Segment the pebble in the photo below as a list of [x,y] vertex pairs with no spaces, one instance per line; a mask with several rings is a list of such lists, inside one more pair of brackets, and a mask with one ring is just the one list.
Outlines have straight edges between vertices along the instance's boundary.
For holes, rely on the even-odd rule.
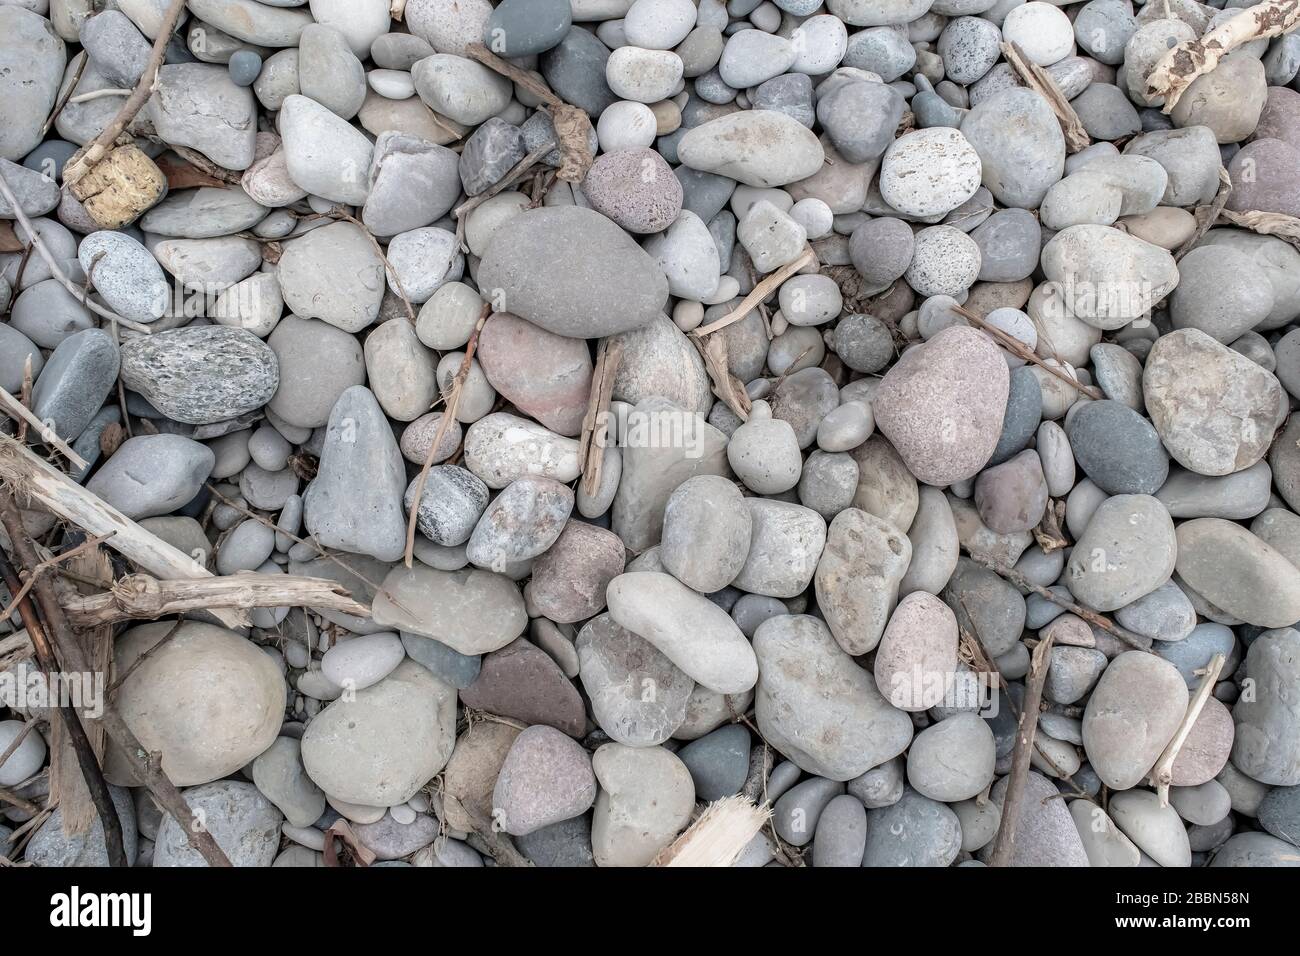
[[[282,817],[279,811],[252,783],[230,780],[220,780],[186,789],[181,796],[199,818],[204,820],[213,838],[235,866],[252,867],[269,867],[278,852]],[[164,815],[154,845],[153,867],[207,867],[207,862],[191,845],[181,825],[171,815]]]
[[678,155],[682,163],[693,169],[727,176],[746,185],[759,187],[782,186],[808,177],[820,169],[824,158],[824,151],[818,139],[804,126],[784,113],[755,110],[723,116],[690,129],[678,144]]
[[591,701],[593,716],[599,726],[615,741],[631,746],[648,746],[662,743],[678,729],[686,718],[687,706],[695,683],[648,641],[614,622],[608,614],[602,614],[589,621],[579,634],[576,642],[580,679]]
[[133,519],[169,514],[193,500],[209,476],[215,461],[215,454],[204,445],[179,435],[155,434],[128,438],[86,484],[86,489]]
[[495,825],[515,836],[524,835],[583,814],[596,800],[596,781],[590,756],[573,740],[551,727],[535,725],[524,730],[514,739],[502,765],[492,795],[492,816]]
[[584,706],[577,690],[549,655],[521,637],[484,657],[479,675],[471,685],[462,691],[461,700],[467,706],[532,724],[546,724],[575,737],[581,734],[585,725]]
[[686,827],[694,806],[694,787],[689,771],[679,758],[661,747],[631,748],[618,743],[602,745],[593,755],[592,764],[600,788],[596,800],[591,831],[593,858],[597,866],[645,866]]
[[173,420],[194,424],[207,424],[234,418],[264,406],[271,399],[279,384],[278,362],[272,349],[244,329],[219,326],[161,332],[128,340],[120,349],[120,373],[123,384],[142,395]]
[[41,421],[50,424],[58,435],[66,441],[75,440],[88,426],[117,380],[120,367],[119,351],[108,333],[94,328],[76,332],[59,342],[47,360],[32,392],[31,407],[33,414]]
[[957,816],[947,805],[930,799],[908,787],[896,803],[868,811],[866,849],[862,862],[863,866],[947,867],[956,859],[961,849],[961,829]]
[[1102,780],[1114,789],[1127,790],[1144,778],[1171,738],[1181,721],[1187,705],[1187,687],[1173,665],[1154,656],[1138,651],[1127,651],[1113,659],[1102,675],[1087,704],[1083,719],[1084,748],[1089,762]]

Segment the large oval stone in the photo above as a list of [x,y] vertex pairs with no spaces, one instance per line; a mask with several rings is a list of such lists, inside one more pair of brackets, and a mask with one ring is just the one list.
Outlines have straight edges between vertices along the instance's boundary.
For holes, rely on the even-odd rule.
[[1225,613],[1253,625],[1269,628],[1287,627],[1300,620],[1300,570],[1275,549],[1237,523],[1219,518],[1199,518],[1182,523],[1177,529],[1178,552],[1176,570],[1183,581],[1195,592]]
[[[549,331],[576,338],[602,337],[642,326],[660,314],[668,297],[668,281],[655,261],[612,221],[591,210],[574,206],[557,206],[523,212],[510,220],[509,228],[499,230],[493,237],[480,264],[476,278],[483,295],[501,311],[509,311]],[[557,249],[565,249],[566,267],[556,269],[554,256]]]
[[1125,790],[1137,785],[1147,774],[1175,733],[1186,711],[1188,700],[1188,689],[1177,669],[1170,663],[1154,655],[1139,651],[1126,651],[1113,659],[1100,678],[1086,706],[1082,727],[1083,746],[1089,762],[1103,782],[1115,790]]

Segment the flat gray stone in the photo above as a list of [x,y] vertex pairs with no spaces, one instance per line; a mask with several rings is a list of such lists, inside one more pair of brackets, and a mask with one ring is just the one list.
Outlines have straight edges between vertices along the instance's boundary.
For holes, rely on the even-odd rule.
[[265,406],[279,387],[279,367],[274,351],[249,331],[219,325],[160,332],[127,340],[121,348],[121,374],[124,385],[144,396],[150,403],[175,421],[193,424],[207,424],[234,418]]

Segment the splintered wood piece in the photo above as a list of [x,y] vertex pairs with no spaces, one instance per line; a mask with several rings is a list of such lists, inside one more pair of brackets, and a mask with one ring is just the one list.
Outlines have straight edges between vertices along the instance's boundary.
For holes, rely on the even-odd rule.
[[1090,145],[1092,141],[1074,109],[1048,72],[1030,60],[1015,42],[1002,42],[1000,46],[1005,58],[1025,85],[1041,95],[1049,104],[1061,125],[1068,153],[1075,153]]
[[608,431],[606,421],[611,401],[615,377],[622,358],[623,346],[619,339],[603,338],[599,343],[587,410],[583,419],[580,442],[579,458],[582,465],[582,489],[586,495],[594,495],[598,492]]

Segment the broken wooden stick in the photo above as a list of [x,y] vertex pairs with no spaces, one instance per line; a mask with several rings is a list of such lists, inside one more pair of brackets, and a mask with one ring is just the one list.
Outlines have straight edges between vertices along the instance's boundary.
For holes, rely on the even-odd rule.
[[1230,175],[1224,167],[1219,167],[1219,187],[1211,203],[1199,206],[1195,210],[1194,215],[1196,226],[1192,234],[1173,254],[1175,261],[1180,260],[1197,245],[1220,218],[1233,187]]
[[611,401],[614,382],[622,357],[622,341],[607,336],[599,341],[588,404],[580,435],[579,458],[581,466],[583,492],[590,497],[598,493],[608,435],[607,417]]
[[[180,824],[191,846],[213,867],[230,867],[230,861],[161,768],[161,754],[148,752],[120,715],[106,700],[99,721],[106,735],[113,740],[138,777],[154,796],[160,806]],[[34,603],[39,610],[39,618],[32,612],[31,619],[53,648],[56,660],[67,670],[91,674],[92,669],[74,633],[50,580],[38,575],[33,590]],[[15,556],[24,566],[35,567],[39,562],[34,546],[23,527],[16,503],[10,495],[0,495],[0,520],[9,536]],[[25,624],[34,646],[40,646],[31,624]]]
[[1014,854],[1016,830],[1034,746],[1041,700],[1048,669],[1053,637],[1049,631],[1032,651],[1030,669],[1025,682],[1026,688],[1020,714],[1007,787],[1003,796],[1001,820],[993,850],[988,862],[989,867],[1008,867]]
[[407,568],[412,567],[415,536],[420,505],[430,469],[452,420],[455,419],[464,384],[469,374],[480,333],[492,311],[490,303],[484,303],[474,330],[466,346],[466,350],[460,367],[453,378],[443,413],[433,440],[423,462],[414,490],[407,528],[404,563]]
[[73,465],[83,471],[89,468],[89,464],[57,435],[54,429],[36,417],[23,403],[2,387],[0,387],[0,409],[16,420],[36,428],[37,432],[44,443],[56,449]]
[[[0,435],[0,482],[8,483],[19,496],[37,501],[50,511],[93,536],[113,536],[105,540],[108,545],[151,574],[163,580],[188,580],[214,577],[201,564],[148,531],[31,453],[29,449],[7,436]],[[211,612],[228,627],[242,627],[248,624],[247,616],[238,610],[217,608]]]
[[1064,135],[1067,151],[1073,154],[1091,145],[1091,139],[1073,107],[1047,71],[1026,57],[1019,45],[1013,42],[1001,42],[1000,47],[1007,62],[1026,86],[1036,92],[1045,99],[1058,119]]
[[69,186],[74,185],[105,157],[116,144],[118,138],[143,107],[153,93],[157,76],[176,25],[185,7],[185,0],[172,0],[163,17],[153,44],[149,60],[135,87],[112,120],[82,153],[74,158],[63,170],[63,182]]
[[1149,639],[1128,630],[1092,610],[1061,597],[1048,589],[1032,583],[1021,572],[972,556],[972,560],[1002,577],[1023,591],[1030,591],[1076,615],[1136,649],[1151,652],[1151,643]]
[[1038,366],[1094,400],[1102,400],[1105,396],[1100,390],[1093,386],[1083,384],[1060,368],[1049,364],[1023,342],[1001,329],[988,323],[971,311],[960,305],[954,305],[949,308],[978,328],[986,332],[1011,353],[1022,359]]
[[1144,92],[1149,99],[1164,97],[1162,113],[1170,114],[1188,87],[1198,78],[1214,70],[1223,58],[1234,50],[1257,39],[1272,38],[1294,30],[1300,23],[1300,0],[1265,0],[1245,9],[1197,38],[1182,42],[1165,52],[1147,77]]
[[1173,767],[1180,752],[1214,688],[1225,662],[1224,654],[1215,654],[1206,667],[1200,683],[1175,734],[1153,767],[1149,778],[1152,784],[1156,786],[1162,808],[1169,805],[1168,795],[1172,783]]
[[743,319],[783,283],[815,258],[815,253],[811,247],[807,247],[795,260],[781,267],[757,283],[751,291],[732,312],[706,325],[693,330],[690,334],[698,338],[709,335]]
[[757,806],[741,795],[733,795],[710,803],[690,827],[668,846],[659,852],[650,865],[654,867],[730,867],[767,821],[771,813],[767,806]]
[[111,591],[89,596],[65,600],[64,605],[71,623],[80,629],[127,620],[144,619],[151,620],[170,615],[215,608],[315,607],[336,610],[359,617],[369,617],[370,608],[354,600],[342,585],[327,579],[294,576],[243,573],[196,580],[163,581],[143,574],[128,575],[115,583]]

